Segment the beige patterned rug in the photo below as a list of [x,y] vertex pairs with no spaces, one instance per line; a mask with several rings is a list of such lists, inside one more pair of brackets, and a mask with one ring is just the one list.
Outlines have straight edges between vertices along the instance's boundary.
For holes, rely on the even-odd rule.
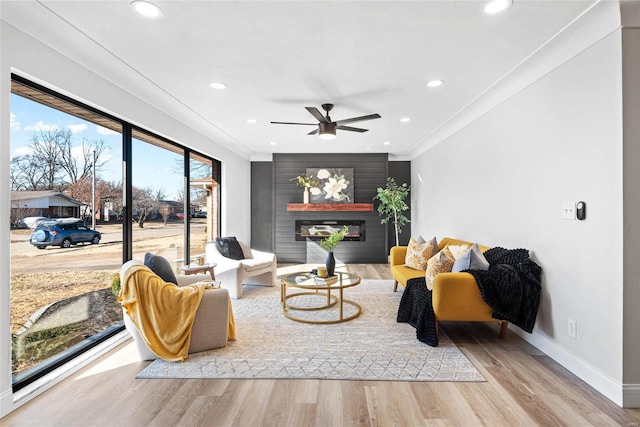
[[[439,346],[434,348],[418,341],[413,326],[395,321],[402,292],[392,292],[392,282],[388,280],[363,280],[360,285],[345,290],[345,298],[353,300],[362,306],[362,314],[355,319],[344,323],[328,325],[312,325],[293,321],[283,316],[279,287],[244,286],[244,298],[233,301],[237,339],[224,348],[190,355],[185,362],[175,363],[158,360],[153,362],[139,374],[139,378],[303,379],[376,380],[407,381],[486,381],[480,373],[441,330]],[[294,305],[303,306],[312,302],[310,297],[298,296],[289,302]],[[345,304],[345,317],[354,309]]]

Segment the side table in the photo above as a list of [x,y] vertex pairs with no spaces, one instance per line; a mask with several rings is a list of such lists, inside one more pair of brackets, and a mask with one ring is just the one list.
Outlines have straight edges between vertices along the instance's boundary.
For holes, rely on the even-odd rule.
[[182,272],[186,275],[196,274],[209,272],[210,276],[211,276],[212,280],[215,280],[215,276],[214,267],[218,264],[214,263],[207,263],[203,264],[193,264],[185,265],[180,268]]

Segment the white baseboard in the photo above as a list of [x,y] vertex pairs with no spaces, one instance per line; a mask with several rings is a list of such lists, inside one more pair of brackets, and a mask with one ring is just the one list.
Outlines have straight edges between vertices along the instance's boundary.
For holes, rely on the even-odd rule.
[[11,389],[3,391],[0,395],[0,419],[11,412],[14,409],[13,394]]
[[[525,333],[513,327],[512,331],[537,348],[585,382],[619,406],[627,408],[636,408],[640,407],[640,389],[633,385],[629,385],[629,391],[630,395],[628,403],[625,397],[625,393],[626,385],[623,389],[623,384],[617,381],[585,361],[578,358],[567,350],[545,336],[534,330],[532,334]],[[632,402],[631,395],[635,395],[635,402],[634,406],[626,406]]]

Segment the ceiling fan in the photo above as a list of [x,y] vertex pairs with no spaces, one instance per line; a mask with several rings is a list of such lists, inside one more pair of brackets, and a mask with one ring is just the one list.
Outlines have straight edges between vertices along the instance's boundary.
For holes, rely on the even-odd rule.
[[301,125],[310,125],[317,126],[317,128],[306,135],[313,135],[318,134],[321,139],[330,140],[336,138],[336,129],[363,133],[368,130],[349,126],[345,126],[344,124],[380,118],[382,117],[378,114],[373,114],[335,121],[330,118],[329,113],[333,108],[334,104],[322,104],[322,109],[326,111],[326,117],[315,107],[305,107],[309,113],[315,117],[319,123],[304,123],[282,122],[270,122],[274,124]]

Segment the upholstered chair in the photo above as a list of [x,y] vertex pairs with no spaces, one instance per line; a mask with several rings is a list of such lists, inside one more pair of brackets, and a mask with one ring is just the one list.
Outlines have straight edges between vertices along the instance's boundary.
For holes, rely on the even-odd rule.
[[[225,289],[206,290],[203,295],[192,326],[190,344],[188,352],[193,353],[224,347],[227,343],[229,326],[229,292]],[[143,360],[153,360],[159,357],[149,348],[141,337],[137,329],[123,309],[123,318],[126,329],[130,333],[134,340],[139,357]],[[185,286],[200,281],[211,281],[210,274],[176,276],[178,286]],[[139,260],[131,260],[122,265],[120,276],[122,284],[128,268],[144,263]]]
[[243,284],[251,284],[267,286],[275,286],[276,282],[277,263],[277,259],[275,254],[252,249],[242,242],[238,240],[242,253],[243,259],[233,259],[225,256],[219,251],[215,241],[211,241],[206,243],[205,252],[206,263],[217,263],[214,269],[217,280],[221,282],[221,287],[227,289],[231,298],[237,299],[242,297],[243,291]]

